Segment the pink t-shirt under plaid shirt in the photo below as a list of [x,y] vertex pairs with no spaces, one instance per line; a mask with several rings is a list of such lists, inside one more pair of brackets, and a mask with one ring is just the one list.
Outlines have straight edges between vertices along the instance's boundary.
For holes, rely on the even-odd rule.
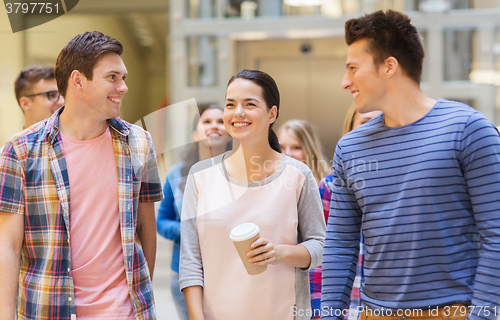
[[[68,171],[71,195],[70,235],[71,243],[71,270],[74,282],[76,314],[78,319],[107,319],[111,320],[120,319],[134,319],[132,306],[127,284],[120,233],[120,226],[118,192],[118,182],[115,157],[109,126],[102,135],[92,140],[72,140],[61,133]],[[96,177],[106,183],[95,183]]]

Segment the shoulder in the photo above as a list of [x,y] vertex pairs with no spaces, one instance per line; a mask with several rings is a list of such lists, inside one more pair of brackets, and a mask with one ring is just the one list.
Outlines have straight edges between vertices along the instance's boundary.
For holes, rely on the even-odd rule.
[[212,158],[206,159],[198,162],[194,164],[191,168],[189,172],[190,175],[199,173],[221,165],[223,157],[227,152],[222,154],[221,154]]
[[493,123],[489,120],[479,111],[465,104],[460,102],[442,99],[438,99],[440,103],[436,111],[436,116],[442,115],[446,117],[440,120],[447,121],[447,127],[450,128],[454,125],[459,125],[464,132],[465,135],[471,134],[479,130],[488,128],[492,130],[492,132],[498,131]]
[[147,131],[145,130],[141,127],[137,125],[128,123],[120,119],[122,121],[128,124],[129,125],[128,130],[129,128],[129,135],[132,139],[143,140],[149,142],[153,141],[152,140],[151,134]]
[[286,155],[282,155],[284,156],[284,160],[286,167],[290,167],[294,169],[299,172],[301,172],[299,173],[305,177],[309,175],[314,179],[313,174],[309,167],[304,163]]
[[143,153],[148,154],[153,147],[153,143],[151,135],[145,130],[141,127],[137,125],[132,124],[122,119],[118,118],[113,118],[108,120],[109,125],[120,135],[125,136],[131,150],[133,154],[139,153]]
[[30,155],[29,151],[35,148],[40,145],[40,143],[49,138],[50,124],[47,119],[37,123],[32,126],[21,131],[17,133],[10,137],[7,143],[4,147],[4,150],[13,148],[19,155],[23,154],[27,157]]

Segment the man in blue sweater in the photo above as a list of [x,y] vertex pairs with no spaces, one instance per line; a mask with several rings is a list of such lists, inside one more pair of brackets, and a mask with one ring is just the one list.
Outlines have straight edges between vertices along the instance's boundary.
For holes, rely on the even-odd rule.
[[343,319],[355,275],[359,249],[359,234],[361,227],[365,236],[366,250],[364,270],[365,279],[361,286],[361,320],[425,319],[498,319],[500,310],[500,138],[495,126],[479,112],[461,103],[426,97],[419,87],[424,53],[421,37],[406,15],[394,11],[377,12],[345,22],[346,40],[348,45],[347,70],[341,86],[352,93],[359,113],[382,109],[382,114],[342,138],[336,148],[333,167],[334,186],[323,257],[322,319]]

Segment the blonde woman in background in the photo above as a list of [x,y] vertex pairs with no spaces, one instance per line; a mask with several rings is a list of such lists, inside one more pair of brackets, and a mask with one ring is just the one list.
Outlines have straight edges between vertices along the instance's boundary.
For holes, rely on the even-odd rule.
[[[360,296],[360,286],[363,278],[364,278],[363,272],[364,256],[365,252],[363,235],[361,232],[359,258],[358,260],[357,271],[352,290],[348,307],[349,312],[346,318],[348,320],[356,320],[358,317],[357,307],[361,305]],[[381,111],[374,111],[366,113],[360,113],[355,110],[356,105],[354,104],[348,109],[344,124],[342,135],[344,135],[360,126],[379,115]],[[312,305],[316,308],[320,309],[322,274],[322,267],[318,266],[314,270],[310,272],[311,291]],[[331,193],[333,189],[333,178],[332,174],[330,174],[322,179],[319,185],[320,194],[323,201],[325,221],[328,221],[329,211],[330,211]],[[319,317],[313,317],[313,319],[319,319]]]
[[330,165],[325,158],[322,152],[322,147],[319,138],[312,125],[307,120],[292,119],[283,124],[278,131],[278,138],[282,152],[287,155],[306,164],[311,170],[318,185],[322,178],[331,173]]
[[[318,185],[327,174],[331,177],[331,167],[326,160],[322,152],[322,146],[317,134],[311,124],[305,120],[293,119],[284,123],[278,131],[278,138],[282,152],[289,156],[305,163],[312,171]],[[313,316],[319,318],[320,313],[321,293],[321,265],[310,271],[311,308],[313,312]],[[325,222],[328,216],[328,212],[324,210]],[[326,208],[324,202],[322,207]]]

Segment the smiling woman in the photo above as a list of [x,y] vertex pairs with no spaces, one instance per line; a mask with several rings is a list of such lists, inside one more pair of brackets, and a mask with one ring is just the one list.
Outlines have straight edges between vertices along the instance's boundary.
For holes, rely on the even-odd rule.
[[[292,319],[294,306],[301,310],[309,309],[309,287],[307,270],[319,264],[321,260],[325,229],[319,194],[313,174],[306,165],[281,153],[276,135],[272,130],[272,126],[278,115],[280,98],[276,83],[268,74],[255,70],[242,70],[229,80],[226,95],[226,106],[224,112],[224,125],[231,136],[240,142],[240,148],[192,166],[187,182],[182,210],[181,234],[180,287],[184,294],[190,319]],[[251,222],[259,226],[261,238],[253,242],[247,254],[248,261],[256,266],[267,266],[266,270],[258,275],[249,275],[229,236],[233,228],[245,222]],[[256,312],[255,306],[261,307]]]

